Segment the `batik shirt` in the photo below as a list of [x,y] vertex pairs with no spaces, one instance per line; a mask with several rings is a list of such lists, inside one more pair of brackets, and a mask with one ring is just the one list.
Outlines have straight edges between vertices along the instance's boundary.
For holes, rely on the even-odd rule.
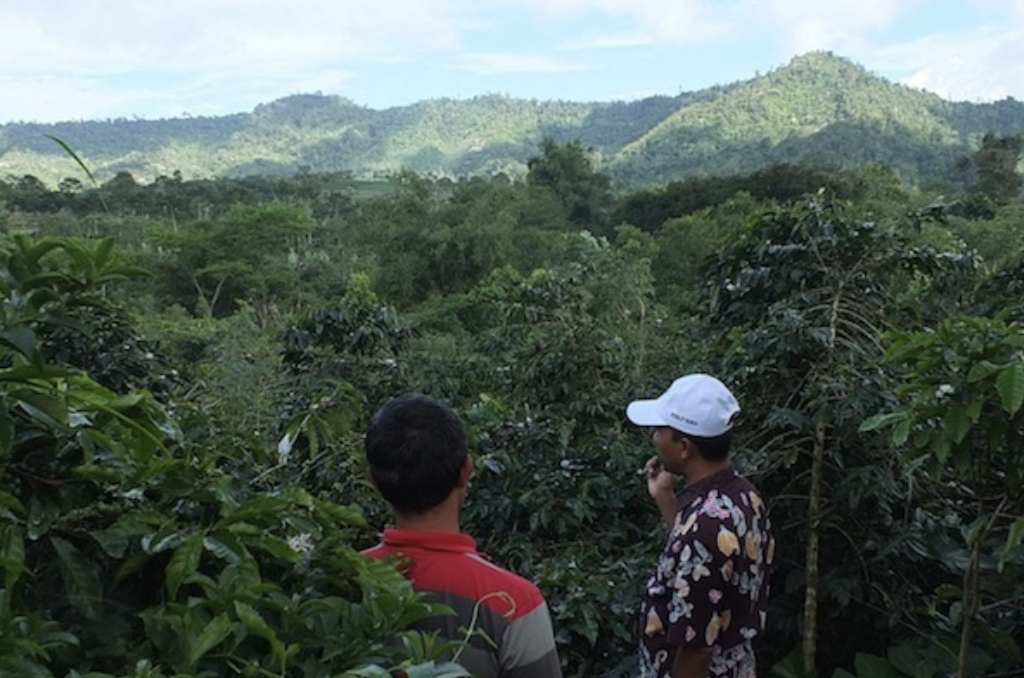
[[752,641],[763,630],[767,604],[770,572],[775,546],[766,509],[758,492],[751,483],[730,467],[681,490],[677,497],[676,519],[656,569],[647,582],[641,613],[640,678],[668,678],[678,647],[710,648],[712,653],[709,675],[731,678],[754,678],[755,662]]

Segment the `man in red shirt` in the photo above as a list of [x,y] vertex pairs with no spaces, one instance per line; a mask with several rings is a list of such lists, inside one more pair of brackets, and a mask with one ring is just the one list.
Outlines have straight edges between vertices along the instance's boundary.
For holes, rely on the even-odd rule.
[[[656,453],[645,465],[648,489],[671,533],[656,568],[646,583],[641,614],[640,678],[754,678],[756,670],[752,640],[763,632],[775,544],[766,507],[757,489],[733,467],[729,459],[733,421],[740,409],[734,395],[717,379],[707,374],[692,374],[679,378],[658,399],[633,401],[626,412],[632,423],[655,428],[652,438]],[[683,477],[686,485],[676,493],[676,478]]]
[[372,418],[364,442],[371,480],[393,511],[395,527],[385,529],[381,543],[365,552],[369,557],[401,556],[406,564],[405,573],[417,590],[429,593],[433,599],[453,608],[456,615],[435,617],[417,627],[423,631],[437,631],[444,640],[467,640],[454,659],[478,678],[562,678],[548,607],[536,585],[492,563],[488,557],[476,550],[474,538],[460,532],[459,516],[473,468],[462,423],[445,403],[420,394],[406,394],[386,402]]

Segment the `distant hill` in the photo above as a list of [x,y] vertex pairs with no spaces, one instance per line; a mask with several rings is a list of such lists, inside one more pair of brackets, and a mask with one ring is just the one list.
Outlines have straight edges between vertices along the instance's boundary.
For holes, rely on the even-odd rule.
[[985,104],[947,101],[935,95],[887,81],[848,60],[830,53],[814,52],[793,59],[788,65],[749,80],[674,96],[659,96],[631,102],[580,102],[523,100],[493,94],[465,100],[435,99],[383,110],[368,109],[344,98],[317,94],[296,95],[258,106],[252,113],[226,116],[149,120],[80,121],[49,124],[16,123],[0,127],[0,177],[32,175],[53,186],[64,177],[81,177],[81,171],[49,134],[70,145],[101,182],[126,171],[142,182],[179,171],[185,179],[278,173],[348,171],[359,177],[386,175],[404,168],[436,176],[459,177],[482,174],[522,175],[544,136],[563,142],[577,140],[592,150],[597,168],[630,185],[645,186],[691,177],[747,173],[781,161],[841,169],[876,161],[892,166],[908,182],[948,179],[956,158],[975,149],[980,136],[989,130],[998,134],[1024,133],[1024,103],[1011,99]]

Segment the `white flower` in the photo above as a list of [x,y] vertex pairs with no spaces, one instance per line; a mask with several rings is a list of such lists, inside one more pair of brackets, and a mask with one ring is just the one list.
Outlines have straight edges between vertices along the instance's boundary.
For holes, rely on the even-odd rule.
[[283,464],[287,463],[289,456],[296,438],[296,434],[292,433],[286,433],[281,439],[278,444],[277,450],[279,463]]
[[936,400],[942,400],[955,392],[955,388],[950,384],[941,384],[936,390],[935,395]]
[[302,534],[293,535],[287,538],[287,542],[291,548],[301,555],[309,557],[315,550],[315,545],[309,533],[300,533]]

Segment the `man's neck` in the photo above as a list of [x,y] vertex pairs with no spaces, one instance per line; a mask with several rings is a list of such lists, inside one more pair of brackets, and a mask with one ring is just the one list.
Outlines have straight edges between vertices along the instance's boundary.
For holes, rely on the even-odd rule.
[[395,524],[398,529],[421,531],[460,532],[459,513],[457,505],[452,505],[447,501],[425,513],[406,513],[394,512]]
[[684,477],[686,485],[692,485],[702,480],[730,467],[732,463],[728,460],[716,462],[708,462],[703,460],[699,463],[693,465],[685,470]]

